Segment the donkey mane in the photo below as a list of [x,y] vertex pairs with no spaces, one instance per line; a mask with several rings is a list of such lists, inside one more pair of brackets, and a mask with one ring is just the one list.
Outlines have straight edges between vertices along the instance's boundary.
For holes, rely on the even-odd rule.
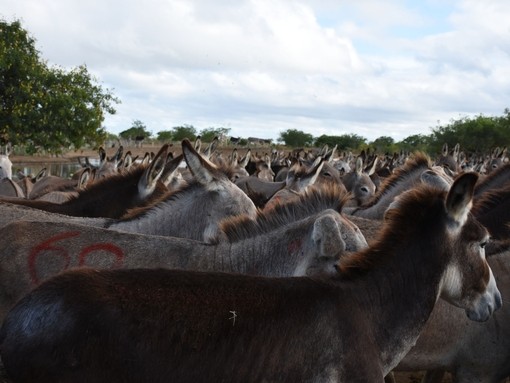
[[243,215],[234,217],[225,218],[220,224],[220,228],[230,242],[235,242],[254,237],[274,230],[280,227],[305,218],[318,213],[327,209],[332,209],[340,213],[345,203],[349,198],[349,194],[333,185],[323,185],[320,187],[311,187],[302,193],[296,194],[297,198],[286,202],[277,202],[273,208],[267,211],[258,210],[255,220]]
[[429,168],[432,166],[432,162],[429,156],[422,152],[415,152],[413,158],[409,158],[402,167],[395,169],[393,174],[383,180],[377,192],[370,201],[370,202],[360,207],[360,209],[367,208],[377,204],[382,197],[384,195],[400,183],[400,181],[404,179],[417,170],[423,168]]
[[410,174],[421,168],[429,168],[433,165],[430,159],[425,153],[421,152],[416,152],[413,158],[408,159],[403,166],[395,170],[393,174],[383,180],[377,192],[371,200],[366,204],[360,207],[359,210],[370,207],[377,204],[384,194],[385,195],[390,190],[400,183],[400,181],[406,178]]
[[[352,279],[362,275],[373,269],[377,269],[381,265],[387,262],[387,259],[395,254],[395,246],[409,245],[409,240],[423,238],[423,232],[416,233],[426,228],[441,233],[440,227],[445,221],[446,212],[444,202],[446,193],[428,185],[420,185],[415,188],[401,194],[398,200],[398,207],[389,209],[385,214],[383,226],[378,235],[369,247],[356,253],[347,254],[341,258],[337,266],[340,278],[345,279]],[[430,246],[427,244],[418,243],[411,245],[415,248]],[[436,239],[440,240],[439,233]]]
[[499,178],[506,177],[506,173],[510,170],[510,163],[506,163],[496,169],[488,174],[475,185],[475,195],[479,194],[484,188],[489,187],[493,182],[497,183]]
[[[90,195],[94,196],[98,193],[104,192],[104,190],[110,190],[112,185],[120,185],[131,186],[134,181],[136,186],[141,175],[147,166],[141,165],[137,166],[132,166],[128,169],[122,173],[118,173],[110,175],[107,177],[98,179],[93,182],[88,184],[84,189],[78,190],[78,194],[71,197],[67,203],[75,199],[80,198],[84,198],[83,195]],[[118,188],[114,190],[119,190]]]
[[497,207],[508,200],[510,196],[510,184],[494,190],[489,190],[482,193],[475,201],[472,211],[475,216],[482,215],[493,209]]

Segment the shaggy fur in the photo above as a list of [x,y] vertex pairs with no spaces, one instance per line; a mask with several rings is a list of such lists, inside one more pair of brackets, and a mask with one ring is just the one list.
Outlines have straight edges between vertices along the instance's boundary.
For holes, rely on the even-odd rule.
[[386,194],[392,189],[398,185],[402,180],[407,178],[411,174],[415,172],[416,170],[430,168],[432,165],[430,158],[425,154],[420,152],[416,152],[414,157],[407,160],[403,167],[396,169],[392,175],[384,179],[373,198],[370,200],[371,201],[360,208],[367,208],[377,204],[381,197]]
[[324,185],[320,187],[313,187],[309,188],[303,193],[297,195],[297,199],[288,202],[278,203],[269,211],[264,211],[258,210],[256,219],[253,220],[248,217],[242,216],[227,218],[221,222],[221,230],[226,236],[230,242],[236,242],[270,232],[274,229],[317,213],[327,209],[332,209],[340,213],[344,204],[348,200],[349,195],[336,187]]

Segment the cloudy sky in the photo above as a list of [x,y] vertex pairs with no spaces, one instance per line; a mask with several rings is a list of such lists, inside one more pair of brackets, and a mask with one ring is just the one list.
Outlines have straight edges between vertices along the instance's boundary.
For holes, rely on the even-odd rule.
[[118,133],[129,128],[134,120],[140,120],[154,133],[184,124],[191,124],[199,130],[214,127],[228,127],[232,136],[268,138],[276,139],[283,130],[296,129],[318,136],[356,133],[370,140],[383,136],[391,136],[397,141],[413,134],[429,134],[433,127],[464,116],[487,115],[499,117],[510,104],[510,0],[446,0],[144,0],[1,0],[0,17],[8,21],[19,20],[36,40],[36,47],[47,62],[69,68],[84,64],[104,88],[110,89],[121,100],[116,115],[106,117],[104,124],[109,132]]

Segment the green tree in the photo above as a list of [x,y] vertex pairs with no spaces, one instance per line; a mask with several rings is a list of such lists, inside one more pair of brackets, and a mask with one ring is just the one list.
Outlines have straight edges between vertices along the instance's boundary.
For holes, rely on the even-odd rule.
[[225,128],[222,127],[218,128],[210,128],[204,129],[200,131],[201,140],[204,142],[212,142],[215,137],[219,137],[226,136],[229,134],[230,130],[229,128]]
[[49,67],[45,61],[41,59],[35,47],[35,41],[21,25],[19,21],[9,22],[0,19],[0,143],[10,142],[14,145],[27,145],[27,152],[34,152],[38,146],[57,153],[64,148],[81,147],[86,143],[96,146],[106,138],[106,132],[102,126],[106,112],[112,115],[116,112],[112,105],[120,101],[108,90],[103,90],[95,78],[89,74],[85,65],[68,70],[57,66]]
[[497,146],[506,146],[510,140],[510,119],[509,110],[505,108],[505,115],[501,117],[493,117],[485,116],[481,114],[474,117],[463,116],[457,120],[451,120],[449,124],[445,126],[438,126],[432,130],[432,137],[431,150],[435,153],[440,153],[442,146],[446,143],[449,148],[453,148],[458,142],[462,150],[471,153],[486,153]]
[[407,137],[401,141],[396,144],[396,145],[399,150],[403,150],[409,152],[420,151],[427,152],[429,151],[429,147],[431,140],[431,135],[428,136],[420,134],[415,134],[417,135],[412,135]]
[[172,141],[173,137],[172,135],[172,131],[168,131],[161,131],[157,133],[156,140],[161,142]]
[[152,132],[147,130],[146,126],[142,121],[138,120],[134,120],[132,124],[131,128],[128,129],[119,133],[119,135],[121,138],[134,140],[136,137],[140,137],[149,138],[152,136]]
[[187,138],[191,141],[195,140],[196,138],[196,128],[192,125],[184,124],[183,126],[179,126],[172,128],[171,133],[172,131],[172,137],[174,141],[181,141],[185,138]]
[[372,143],[371,141],[370,146],[374,147],[376,152],[381,153],[392,153],[396,151],[396,147],[395,142],[393,138],[389,136],[382,136],[375,139]]
[[278,142],[282,142],[286,145],[292,147],[301,147],[310,146],[314,143],[314,139],[312,135],[308,133],[294,129],[289,129],[283,132],[280,132],[280,137],[278,138]]
[[334,136],[322,135],[315,140],[315,145],[319,147],[326,145],[333,147],[337,144],[337,150],[341,151],[346,150],[358,150],[362,145],[366,145],[367,139],[361,136],[354,134],[346,134],[339,136]]

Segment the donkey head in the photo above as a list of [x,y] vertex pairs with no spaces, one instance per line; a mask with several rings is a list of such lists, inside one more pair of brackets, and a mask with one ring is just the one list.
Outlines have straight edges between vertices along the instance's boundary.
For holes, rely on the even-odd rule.
[[357,226],[342,215],[335,211],[328,209],[318,215],[318,217],[314,222],[312,234],[313,245],[316,251],[316,256],[307,258],[306,275],[312,275],[318,273],[326,273],[337,274],[336,265],[339,258],[348,253],[356,252],[368,247],[368,245],[365,238]]
[[359,206],[367,203],[374,195],[376,190],[376,187],[369,175],[363,171],[363,161],[361,157],[357,157],[355,171],[345,174],[343,178],[343,182],[345,186],[348,191],[352,192],[353,198]]
[[468,317],[472,320],[479,321],[486,321],[494,311],[500,308],[503,303],[492,272],[485,258],[485,252],[484,248],[490,238],[488,232],[471,214],[472,198],[474,187],[478,177],[475,173],[465,173],[457,178],[448,192],[445,202],[445,206],[447,217],[447,241],[445,245],[452,258],[442,278],[441,289],[440,293],[442,298],[456,306],[465,309]]
[[5,178],[11,179],[12,177],[12,163],[10,159],[9,160],[9,155],[11,152],[10,146],[9,145],[6,149],[5,154],[0,154],[0,179]]
[[257,210],[251,199],[221,171],[212,163],[198,153],[186,138],[182,143],[183,156],[201,191],[200,199],[201,225],[205,225],[204,238],[206,242],[218,236],[219,228],[218,223],[225,217],[245,214],[251,218],[255,218]]

